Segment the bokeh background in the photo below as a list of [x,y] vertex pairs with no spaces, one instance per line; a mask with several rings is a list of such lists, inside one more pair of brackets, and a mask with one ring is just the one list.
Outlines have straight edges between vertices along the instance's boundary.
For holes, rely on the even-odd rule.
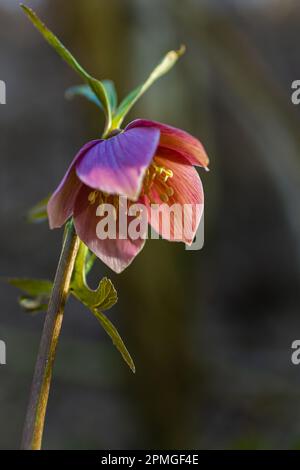
[[[118,328],[135,360],[137,371],[135,376],[129,371],[93,316],[75,301],[70,301],[67,307],[57,356],[44,437],[44,449],[189,449],[300,449],[300,368],[291,364],[291,342],[300,338],[300,109],[291,103],[291,82],[300,78],[300,59],[298,47],[300,5],[298,0],[92,0],[83,1],[30,0],[30,4],[92,74],[115,81],[120,97],[142,81],[167,50],[186,44],[188,52],[171,73],[154,86],[132,111],[130,118],[141,117],[162,121],[187,130],[202,140],[211,158],[211,173],[201,173],[206,195],[205,224],[205,246],[203,250],[186,252],[183,245],[151,240],[132,265],[122,275],[116,276],[98,261],[91,278],[93,286],[102,274],[112,279],[119,292],[119,303],[108,314]],[[0,221],[0,275],[54,278],[63,232],[48,230],[47,223],[36,226],[27,224],[25,216],[28,209],[55,188],[77,150],[87,141],[99,136],[104,121],[95,107],[79,98],[71,102],[64,100],[64,89],[81,82],[45,42],[25,17],[14,0],[0,0],[0,78],[7,83],[7,104],[0,107]],[[7,366],[0,366],[0,449],[18,448],[43,321],[43,314],[29,315],[19,309],[16,289],[0,283],[0,337],[7,343]]]

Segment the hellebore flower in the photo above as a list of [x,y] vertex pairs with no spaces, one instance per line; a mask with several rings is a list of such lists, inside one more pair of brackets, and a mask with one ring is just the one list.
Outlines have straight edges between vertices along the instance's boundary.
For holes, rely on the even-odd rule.
[[[188,133],[173,127],[153,121],[137,119],[129,124],[124,131],[118,131],[107,139],[95,140],[86,144],[75,157],[62,181],[50,199],[48,205],[48,212],[50,228],[60,227],[73,215],[76,231],[80,239],[105,263],[117,273],[126,268],[143,247],[145,242],[144,238],[135,239],[116,237],[116,239],[99,239],[96,234],[96,228],[99,221],[96,211],[96,201],[117,205],[118,196],[126,196],[130,202],[142,203],[149,210],[149,222],[156,231],[171,241],[181,241],[191,245],[202,214],[204,198],[201,181],[194,166],[208,167],[208,158],[202,144]],[[171,220],[171,229],[169,234],[162,229],[160,215],[150,217],[150,210],[152,204],[158,204],[162,219],[173,204],[196,206],[201,209],[188,215],[187,224],[189,228],[180,238],[176,238],[176,226],[182,223],[182,215],[174,214]]]

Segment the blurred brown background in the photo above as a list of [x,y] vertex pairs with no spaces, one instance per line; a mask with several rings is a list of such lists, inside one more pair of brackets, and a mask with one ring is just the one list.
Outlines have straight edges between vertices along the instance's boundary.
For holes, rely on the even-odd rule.
[[[205,248],[201,251],[187,252],[182,245],[150,240],[144,250],[122,275],[116,276],[98,261],[92,277],[92,285],[104,274],[111,277],[119,292],[119,303],[109,314],[121,333],[136,362],[137,372],[135,376],[129,371],[91,314],[73,300],[68,304],[59,346],[44,438],[44,448],[90,449],[185,448],[210,449],[300,449],[300,367],[291,365],[291,342],[300,338],[300,219],[299,214],[300,180],[300,110],[291,103],[291,82],[300,78],[300,59],[297,45],[300,16],[299,0],[90,0],[86,1],[30,0],[30,4],[89,71],[99,78],[110,78],[115,81],[120,97],[142,81],[167,50],[186,44],[188,52],[171,73],[154,86],[132,111],[130,118],[141,117],[158,120],[188,130],[202,140],[211,158],[211,173],[201,173],[206,195],[205,226]],[[71,102],[64,100],[64,89],[81,81],[54,53],[25,17],[14,0],[0,0],[0,79],[7,83],[7,104],[0,107],[0,213],[1,221],[0,244],[1,275],[53,278],[63,235],[61,231],[50,232],[46,224],[36,226],[28,225],[25,220],[26,211],[55,188],[77,150],[87,141],[99,136],[104,121],[95,107],[79,98]],[[0,366],[0,449],[18,448],[44,315],[28,316],[16,304],[17,291],[0,283],[0,337],[7,343],[7,366]]]

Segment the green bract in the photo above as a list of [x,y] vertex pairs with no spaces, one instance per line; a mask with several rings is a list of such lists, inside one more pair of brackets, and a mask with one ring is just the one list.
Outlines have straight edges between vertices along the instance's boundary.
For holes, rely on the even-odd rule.
[[[89,85],[78,85],[69,88],[66,92],[65,95],[67,99],[71,99],[75,96],[82,96],[95,104],[103,110],[102,104],[92,90]],[[117,104],[117,96],[116,92],[115,87],[112,81],[108,80],[103,80],[102,83],[106,90],[109,100],[112,112],[114,112],[116,108]]]
[[86,280],[86,259],[90,256],[88,248],[81,242],[75,264],[70,292],[91,311],[100,323],[115,345],[133,372],[135,372],[135,367],[132,359],[124,343],[117,330],[107,317],[103,313],[103,311],[107,310],[117,303],[117,293],[111,281],[105,277],[101,280],[97,289],[92,291],[88,286]]
[[[106,80],[102,81],[102,83],[106,88],[110,100],[112,116],[112,122],[110,131],[120,128],[121,124],[128,113],[141,96],[143,95],[154,82],[169,71],[185,51],[185,47],[181,46],[180,50],[168,52],[159,64],[151,73],[144,83],[140,85],[127,95],[117,107],[117,96],[113,82]],[[94,93],[88,85],[80,85],[69,88],[66,92],[66,98],[72,98],[77,95],[83,96],[90,101],[93,102],[103,110],[103,107]]]
[[83,78],[87,85],[79,85],[71,88],[66,92],[66,96],[70,98],[76,95],[81,95],[98,105],[104,111],[106,118],[106,123],[104,133],[105,137],[112,131],[120,127],[124,119],[133,106],[137,101],[148,89],[156,80],[165,74],[172,68],[179,58],[185,51],[185,46],[181,46],[179,50],[173,50],[167,53],[162,60],[154,69],[145,81],[126,96],[117,107],[117,96],[113,82],[109,80],[100,81],[93,77],[85,70],[68,50],[61,42],[42,22],[33,10],[26,6],[21,4],[21,6],[29,18],[46,40],[67,63]]
[[21,290],[25,295],[20,296],[18,300],[21,307],[26,311],[30,313],[42,311],[46,311],[51,293],[53,285],[52,281],[44,280],[33,279],[23,278],[10,278],[6,280],[9,284],[14,286]]
[[47,41],[56,51],[88,84],[101,103],[106,116],[106,124],[105,128],[106,130],[110,129],[112,116],[110,101],[106,88],[100,81],[93,77],[87,72],[85,70],[68,50],[61,42],[41,21],[33,10],[26,6],[21,4],[21,6],[25,13]]
[[172,68],[179,58],[185,51],[185,46],[181,46],[180,50],[174,51],[169,51],[166,55],[158,65],[152,72],[149,76],[144,83],[139,86],[123,99],[113,116],[112,125],[113,128],[119,128],[128,112],[130,111],[133,106],[137,101],[148,89],[156,80],[168,72]]
[[27,214],[27,218],[28,222],[35,223],[43,222],[43,221],[47,220],[48,217],[47,212],[47,204],[49,200],[50,196],[48,196],[42,200],[29,210]]

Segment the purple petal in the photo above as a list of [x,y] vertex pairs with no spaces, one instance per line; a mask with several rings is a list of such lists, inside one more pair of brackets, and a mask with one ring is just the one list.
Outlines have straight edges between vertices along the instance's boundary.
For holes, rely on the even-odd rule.
[[208,157],[204,148],[200,141],[188,133],[182,130],[159,122],[148,120],[137,119],[130,123],[125,130],[140,128],[155,128],[160,130],[161,134],[159,146],[179,152],[190,164],[207,168],[209,161]]
[[109,194],[115,194],[127,196],[130,200],[136,200],[140,193],[145,172],[154,157],[159,142],[160,134],[159,129],[145,128],[136,128],[121,133],[107,140],[101,141],[100,143],[89,150],[76,166],[77,174],[81,181],[88,186],[102,191]]
[[[76,231],[80,239],[88,246],[91,251],[116,273],[123,271],[133,260],[142,249],[145,243],[144,239],[131,240],[129,237],[125,240],[118,238],[118,229],[116,239],[108,239],[102,240],[97,237],[97,225],[100,221],[101,217],[96,215],[97,208],[98,204],[90,204],[88,199],[91,189],[86,186],[82,186],[75,203],[74,212],[74,223]],[[118,218],[116,222],[118,228]]]
[[72,214],[73,212],[73,207],[78,193],[83,183],[78,178],[75,169],[75,164],[82,158],[86,151],[92,148],[100,140],[94,140],[83,146],[73,160],[60,184],[51,197],[48,203],[47,207],[50,229],[61,227]]

